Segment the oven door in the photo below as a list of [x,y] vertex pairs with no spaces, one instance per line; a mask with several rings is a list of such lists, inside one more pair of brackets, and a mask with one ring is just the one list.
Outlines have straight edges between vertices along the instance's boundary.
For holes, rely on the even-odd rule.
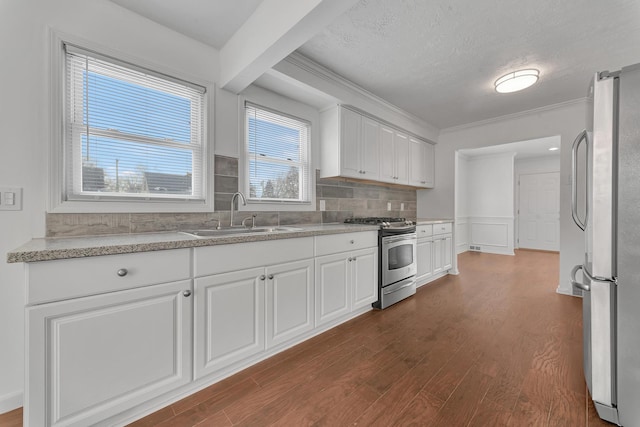
[[417,271],[416,262],[416,255],[417,233],[407,234],[383,237],[381,246],[382,254],[382,261],[381,265],[382,275],[382,285],[383,287],[415,275]]

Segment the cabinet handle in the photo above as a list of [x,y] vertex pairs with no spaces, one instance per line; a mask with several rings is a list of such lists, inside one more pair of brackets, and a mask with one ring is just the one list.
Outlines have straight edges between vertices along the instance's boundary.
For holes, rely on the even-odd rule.
[[185,290],[184,292],[183,290],[183,295],[184,297],[188,297],[191,296],[191,291],[189,290]]
[[262,281],[264,281],[266,278],[266,276],[264,275],[262,275],[258,278]]
[[275,275],[271,274],[269,276],[268,274],[268,279],[271,280],[275,277],[273,276]]
[[357,259],[356,257],[353,257],[352,260],[353,261],[355,262]]
[[128,270],[126,268],[122,268],[118,270],[117,273],[118,276],[123,277],[127,275],[128,274]]

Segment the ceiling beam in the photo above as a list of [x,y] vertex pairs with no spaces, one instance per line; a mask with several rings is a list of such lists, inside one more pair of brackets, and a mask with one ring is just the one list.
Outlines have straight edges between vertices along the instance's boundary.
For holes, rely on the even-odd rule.
[[244,24],[233,35],[220,51],[220,87],[238,94],[269,69],[299,47],[355,4],[358,0],[264,0]]

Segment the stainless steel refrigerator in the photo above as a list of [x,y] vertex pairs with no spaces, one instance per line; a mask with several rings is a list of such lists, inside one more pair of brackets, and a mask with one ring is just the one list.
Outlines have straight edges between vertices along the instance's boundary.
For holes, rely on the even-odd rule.
[[[590,394],[601,419],[627,427],[640,426],[640,63],[615,72],[602,72],[595,75],[589,90],[590,106],[587,129],[579,135],[573,145],[572,210],[574,221],[585,233],[586,248],[584,262],[572,270],[571,279],[573,287],[582,291],[583,300],[584,371]],[[577,200],[585,190],[584,204]],[[577,271],[582,271],[582,278],[576,279]],[[580,161],[586,152],[586,164]],[[583,172],[587,176],[581,181]],[[579,182],[586,182],[583,188]]]

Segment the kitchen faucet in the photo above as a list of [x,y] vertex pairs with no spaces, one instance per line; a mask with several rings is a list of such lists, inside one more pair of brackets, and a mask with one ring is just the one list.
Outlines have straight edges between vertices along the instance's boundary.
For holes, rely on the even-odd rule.
[[230,218],[230,227],[234,227],[233,226],[234,204],[237,197],[238,196],[240,196],[241,200],[243,206],[246,206],[246,201],[245,197],[242,192],[237,192],[232,195],[231,203]]

